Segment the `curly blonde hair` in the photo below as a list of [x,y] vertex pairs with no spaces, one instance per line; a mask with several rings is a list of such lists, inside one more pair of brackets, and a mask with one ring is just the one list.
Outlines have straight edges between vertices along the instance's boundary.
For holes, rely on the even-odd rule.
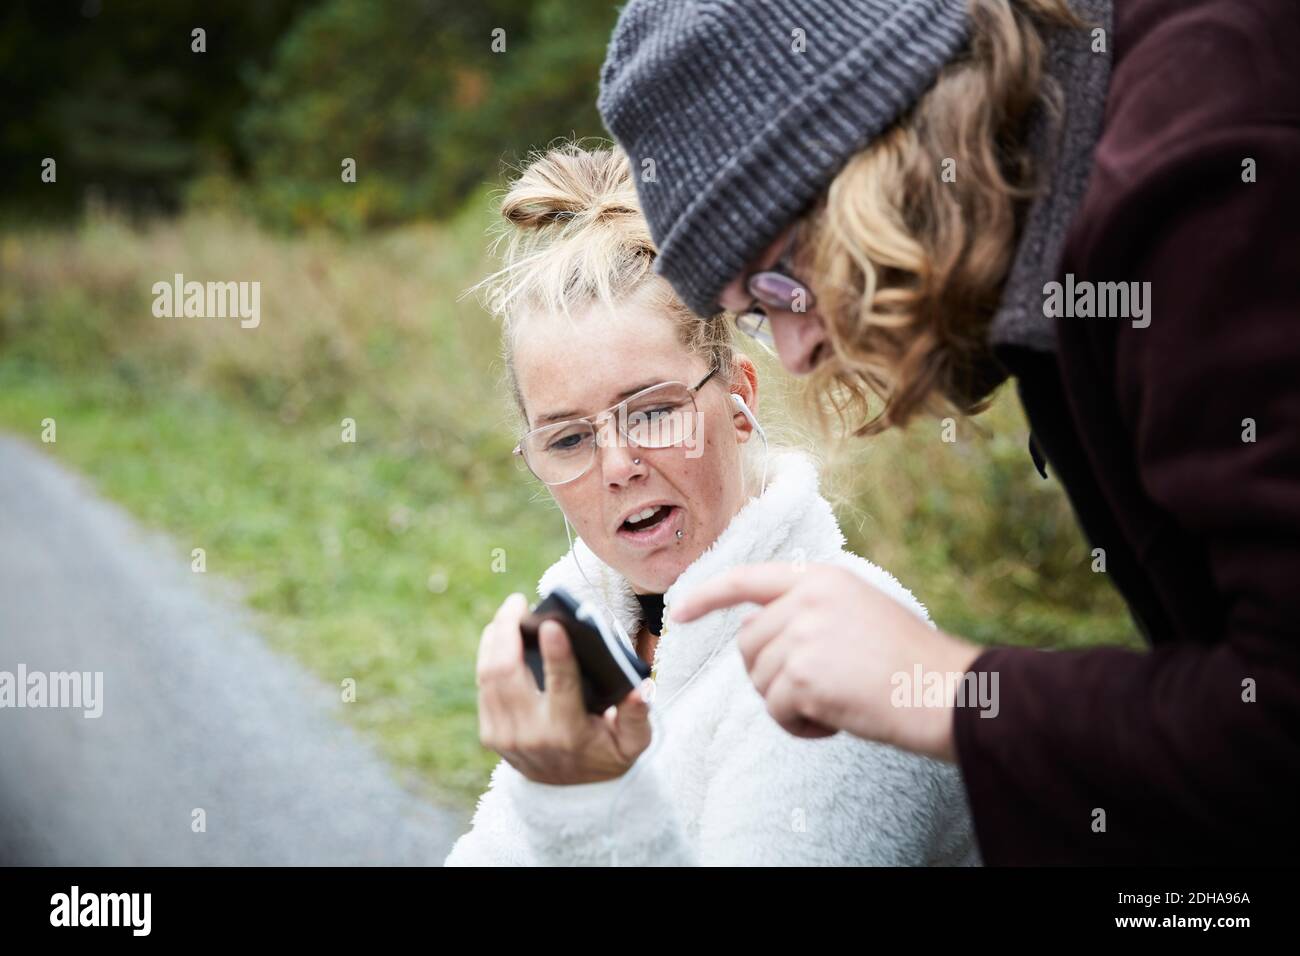
[[[984,409],[1001,377],[985,342],[988,325],[997,308],[1012,261],[1023,214],[1037,187],[1027,131],[1035,107],[1060,117],[1060,91],[1045,70],[1047,31],[1083,26],[1065,0],[970,0],[972,34],[966,51],[943,68],[936,81],[912,109],[850,160],[799,224],[797,266],[816,281],[817,309],[825,324],[834,358],[815,369],[805,393],[824,426],[830,410],[855,435],[875,434],[906,424],[918,414],[974,414]],[[946,167],[956,173],[948,182],[940,174]]]

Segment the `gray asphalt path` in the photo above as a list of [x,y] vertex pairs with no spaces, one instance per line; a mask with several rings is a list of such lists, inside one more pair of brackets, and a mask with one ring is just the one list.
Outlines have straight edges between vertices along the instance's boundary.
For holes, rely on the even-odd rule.
[[[0,864],[119,865],[280,865],[441,864],[457,833],[467,826],[468,812],[436,806],[408,780],[404,785],[359,735],[344,723],[338,691],[267,648],[250,628],[237,604],[212,580],[189,570],[188,548],[141,531],[116,507],[98,498],[85,483],[33,446],[0,434],[0,672],[103,671],[102,717],[86,718],[80,709],[0,707]],[[206,833],[192,830],[195,809],[206,814]]]

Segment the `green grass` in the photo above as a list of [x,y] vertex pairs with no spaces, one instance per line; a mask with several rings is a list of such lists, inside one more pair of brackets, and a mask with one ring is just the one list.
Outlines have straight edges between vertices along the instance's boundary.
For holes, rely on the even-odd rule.
[[[453,800],[468,801],[482,789],[496,756],[478,746],[473,672],[477,636],[510,591],[533,593],[538,576],[566,547],[558,511],[511,462],[512,425],[496,358],[496,328],[460,292],[484,272],[482,197],[445,228],[419,227],[352,243],[321,235],[276,239],[240,221],[194,216],[137,230],[113,219],[92,219],[76,232],[21,232],[0,236],[0,427],[38,443],[42,419],[57,420],[58,442],[41,447],[91,478],[100,491],[176,541],[178,562],[203,547],[209,573],[235,581],[271,642],[332,684],[354,678],[358,700],[347,711],[394,762],[419,774]],[[1120,601],[1092,564],[1058,486],[1037,476],[1025,451],[1025,423],[1008,395],[984,419],[985,435],[966,427],[957,443],[942,442],[936,422],[827,453],[827,473],[852,547],[893,571],[928,605],[941,627],[982,642],[1061,646],[1136,642]],[[263,281],[263,327],[249,331],[215,320],[165,320],[152,317],[150,285],[179,271],[189,278]],[[765,361],[761,412],[778,436],[791,433],[790,385]],[[356,420],[357,442],[342,442],[340,421]]]

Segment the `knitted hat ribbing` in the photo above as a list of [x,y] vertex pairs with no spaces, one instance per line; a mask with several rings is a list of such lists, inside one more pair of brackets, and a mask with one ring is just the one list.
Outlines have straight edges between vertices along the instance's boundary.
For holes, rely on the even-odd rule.
[[598,106],[609,132],[628,154],[643,209],[659,251],[654,269],[670,281],[687,306],[703,317],[717,313],[717,294],[823,191],[848,159],[910,107],[967,40],[969,25],[966,0],[631,0],[620,14],[601,73]]

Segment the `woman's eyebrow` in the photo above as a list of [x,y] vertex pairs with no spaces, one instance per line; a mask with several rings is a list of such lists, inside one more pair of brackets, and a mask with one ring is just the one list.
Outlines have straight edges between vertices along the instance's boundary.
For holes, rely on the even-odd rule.
[[[607,407],[611,406],[636,393],[655,385],[660,384],[662,380],[656,378],[631,387],[616,395]],[[540,416],[535,420],[538,425],[542,424],[578,418],[583,417],[576,411],[551,412]]]

